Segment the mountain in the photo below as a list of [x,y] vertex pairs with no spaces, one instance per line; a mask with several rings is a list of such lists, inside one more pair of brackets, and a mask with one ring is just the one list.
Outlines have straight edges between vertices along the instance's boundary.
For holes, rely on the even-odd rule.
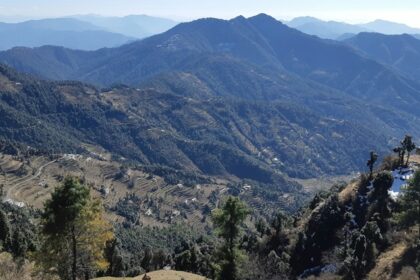
[[381,20],[375,20],[375,21],[368,23],[364,24],[360,24],[359,26],[367,29],[377,33],[381,33],[390,35],[403,34],[420,34],[420,29],[418,28],[414,28],[404,24],[389,21]]
[[105,47],[115,47],[134,40],[134,38],[123,35],[102,30],[103,29],[87,22],[74,19],[61,18],[55,19],[33,20],[20,23],[0,23],[0,35],[2,39],[0,43],[0,50],[6,50],[17,46],[24,47],[37,47],[45,45],[52,45],[61,46],[73,49],[93,50]]
[[355,34],[369,30],[360,26],[334,21],[323,21],[316,18],[310,17],[298,17],[286,23],[290,27],[297,29],[305,33],[327,39],[337,39],[346,34]]
[[362,33],[343,41],[347,44],[361,51],[368,56],[401,72],[414,80],[420,80],[420,40],[406,34],[402,35],[385,35],[377,33]]
[[[318,174],[350,172],[365,164],[359,160],[374,147],[385,149],[388,145],[383,135],[357,123],[325,117],[315,110],[285,101],[270,102],[241,100],[229,98],[201,98],[179,95],[156,88],[132,89],[124,87],[118,87],[101,91],[93,87],[76,82],[47,82],[20,75],[2,66],[0,104],[2,118],[0,122],[0,135],[4,139],[21,143],[40,149],[47,147],[52,151],[69,153],[83,151],[84,144],[88,143],[100,146],[116,155],[148,165],[158,165],[211,175],[235,176],[271,184],[277,182],[286,187],[279,175],[279,171],[294,177],[312,177]],[[192,93],[200,89],[200,84],[193,87],[189,81]],[[366,143],[361,148],[357,143]],[[345,163],[338,164],[344,157]],[[184,74],[184,79],[192,78]],[[334,138],[341,141],[329,141]]]
[[[190,73],[211,89],[214,95],[226,95],[252,99],[269,100],[282,99],[295,100],[299,97],[308,101],[315,100],[313,92],[320,92],[324,95],[346,96],[354,101],[381,107],[374,114],[384,115],[382,110],[390,111],[386,115],[399,115],[404,119],[418,119],[420,115],[418,108],[420,96],[420,84],[381,64],[362,55],[352,48],[339,43],[310,36],[288,27],[265,14],[247,19],[242,16],[231,20],[204,19],[178,25],[167,32],[117,48],[100,50],[93,52],[84,52],[52,47],[29,49],[19,48],[0,53],[0,61],[18,69],[52,79],[73,79],[104,86],[119,83],[137,86],[157,76],[174,72]],[[404,131],[416,122],[405,123],[403,127],[395,122],[388,122],[379,127],[392,126],[391,130]]]
[[172,20],[163,18],[155,17],[144,15],[131,15],[123,17],[108,17],[92,15],[82,15],[80,16],[75,16],[75,18],[87,22],[91,23],[104,29],[105,30],[125,35],[126,36],[138,38],[143,38],[147,37],[164,32],[175,26],[178,23]]
[[383,20],[377,20],[364,24],[351,24],[334,21],[325,21],[312,17],[298,17],[286,23],[289,26],[308,34],[317,36],[321,38],[338,40],[347,39],[352,34],[354,35],[363,32],[373,32],[391,35],[406,34],[420,34],[420,29],[411,27],[407,25]]
[[[87,52],[49,46],[34,49],[18,48],[0,53],[0,60],[22,71],[34,73],[45,78],[61,80],[74,79],[107,88],[93,90],[94,105],[83,97],[86,90],[78,86],[70,92],[79,92],[80,105],[70,107],[82,111],[80,124],[91,123],[87,128],[69,128],[69,139],[84,139],[83,142],[93,142],[116,154],[142,163],[157,164],[212,174],[233,174],[238,177],[249,176],[239,171],[253,169],[251,180],[274,176],[279,170],[293,177],[310,177],[325,173],[334,174],[354,171],[366,165],[360,159],[372,149],[385,150],[409,131],[417,139],[420,131],[419,112],[420,87],[418,83],[387,66],[367,57],[351,47],[329,40],[323,40],[292,29],[265,14],[247,19],[242,16],[231,20],[204,19],[178,25],[167,32],[117,48]],[[74,123],[71,118],[62,123],[53,124],[61,129],[66,123]],[[67,104],[58,106],[52,113],[58,113]],[[117,125],[113,122],[134,124],[128,127]],[[42,108],[48,105],[37,104],[34,108]],[[29,141],[29,136],[15,141]],[[104,112],[116,109],[110,116]],[[211,156],[204,151],[214,150]],[[258,157],[267,154],[267,158]]]

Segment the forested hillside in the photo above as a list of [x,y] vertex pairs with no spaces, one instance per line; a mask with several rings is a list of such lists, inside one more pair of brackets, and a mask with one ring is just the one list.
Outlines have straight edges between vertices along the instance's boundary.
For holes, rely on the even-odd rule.
[[153,88],[173,94],[193,96],[198,99],[207,99],[213,97],[231,97],[254,101],[284,101],[326,117],[359,123],[385,136],[386,140],[394,143],[408,131],[413,131],[414,136],[418,138],[419,124],[420,84],[406,75],[370,58],[351,47],[329,40],[323,40],[297,31],[266,15],[259,15],[251,18],[239,17],[228,21],[215,19],[203,19],[178,25],[167,32],[117,48],[86,52],[48,46],[34,49],[19,48],[0,53],[0,61],[23,71],[32,73],[52,80],[78,80],[101,86],[108,86],[122,83],[137,88]]
[[[98,197],[94,195],[95,184],[88,183],[85,178],[63,177],[41,209],[35,210],[6,201],[0,203],[0,276],[4,279],[58,279],[79,279],[83,277],[108,276],[118,277],[139,275],[145,272],[153,279],[164,277],[186,277],[185,279],[201,279],[198,275],[213,279],[379,279],[419,279],[419,209],[420,155],[412,154],[416,146],[407,136],[396,149],[397,155],[388,157],[381,165],[377,164],[377,156],[373,151],[368,162],[370,171],[347,183],[339,184],[319,193],[307,204],[293,214],[276,209],[272,215],[264,216],[259,210],[247,205],[242,201],[243,193],[222,196],[219,203],[207,211],[207,228],[190,227],[183,223],[170,223],[160,227],[144,223],[148,214],[141,214],[136,209],[140,200],[134,194],[119,201],[116,208],[103,207]],[[396,197],[392,192],[401,180],[405,183]],[[114,217],[122,212],[132,215],[123,221]],[[140,219],[130,219],[135,212],[140,214]]]
[[[178,279],[262,280],[291,279],[417,279],[420,272],[419,206],[420,158],[420,86],[417,69],[420,41],[408,35],[391,36],[365,32],[341,42],[322,39],[302,33],[265,14],[247,18],[240,16],[230,20],[207,18],[179,24],[166,32],[118,47],[87,51],[54,46],[20,47],[0,52],[0,279],[49,280],[77,280],[101,277],[135,277],[147,280],[171,277]],[[161,21],[142,17],[103,18],[85,16],[105,26],[127,30],[142,20]],[[68,19],[46,23],[60,31],[67,25],[76,29],[93,28],[89,23]],[[32,24],[44,26],[41,20]]]
[[388,144],[380,135],[367,127],[353,122],[324,117],[308,108],[297,107],[285,100],[270,103],[229,98],[211,98],[207,99],[184,96],[157,89],[134,89],[119,87],[102,90],[77,82],[46,82],[21,75],[6,67],[2,67],[1,106],[4,116],[0,121],[1,137],[6,140],[24,143],[38,149],[64,153],[83,151],[83,144],[98,145],[118,156],[147,165],[159,164],[164,166],[212,175],[231,175],[270,184],[282,183],[278,170],[292,177],[313,177],[321,173],[336,174],[357,170],[363,163],[361,157],[375,147],[384,150]]

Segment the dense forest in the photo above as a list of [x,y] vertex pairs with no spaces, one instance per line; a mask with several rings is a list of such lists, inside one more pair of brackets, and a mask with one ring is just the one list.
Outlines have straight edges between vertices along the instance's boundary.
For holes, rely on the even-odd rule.
[[[397,155],[386,157],[381,165],[377,165],[378,155],[372,151],[367,162],[368,172],[346,184],[335,185],[329,191],[321,191],[305,206],[295,213],[279,211],[268,219],[260,215],[237,196],[226,196],[218,207],[209,211],[212,227],[205,231],[197,231],[181,223],[172,224],[164,227],[148,226],[135,223],[135,218],[120,223],[105,218],[105,209],[99,199],[91,197],[91,188],[78,178],[66,177],[45,203],[43,209],[23,208],[4,201],[0,205],[0,279],[89,279],[102,276],[133,276],[167,267],[177,270],[191,272],[213,279],[294,279],[299,278],[322,279],[376,279],[382,277],[405,279],[416,279],[420,272],[420,214],[420,171],[416,171],[396,198],[390,192],[395,180],[390,171],[406,169],[414,164],[409,158],[417,148],[408,135],[394,151]],[[135,216],[136,210],[133,203],[128,209],[123,200],[118,210]],[[134,196],[126,199],[136,202]]]

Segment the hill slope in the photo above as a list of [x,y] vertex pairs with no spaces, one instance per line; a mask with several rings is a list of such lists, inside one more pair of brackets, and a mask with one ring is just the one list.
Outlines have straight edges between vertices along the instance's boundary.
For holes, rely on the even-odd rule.
[[[207,279],[205,277],[190,273],[186,272],[179,271],[165,270],[162,270],[158,271],[154,271],[146,274],[149,276],[154,280],[182,280],[180,279],[189,280],[203,280]],[[120,279],[122,278],[112,277],[102,277],[100,278],[96,278],[96,280],[113,280]],[[141,276],[131,278],[129,277],[124,277],[124,279],[136,279],[140,280],[143,279],[144,275],[139,275]]]
[[[17,49],[0,53],[0,60],[20,70],[34,73],[47,78],[58,79],[74,79],[101,85],[108,85],[116,83],[125,83],[131,85],[137,85],[156,75],[172,71],[186,71],[194,73],[203,69],[212,70],[198,60],[205,61],[221,55],[236,59],[242,64],[246,63],[254,65],[247,72],[255,71],[255,67],[272,75],[277,75],[275,82],[281,82],[281,77],[296,75],[307,81],[313,81],[344,92],[365,102],[379,104],[396,110],[405,111],[420,117],[417,108],[420,98],[420,84],[403,76],[375,61],[362,56],[351,48],[329,41],[316,38],[290,28],[265,14],[247,19],[240,17],[227,21],[212,19],[205,19],[179,25],[165,33],[137,42],[113,49],[100,50],[90,53],[53,48],[25,49]],[[229,62],[224,65],[213,65],[213,71],[228,70]],[[217,80],[217,85],[229,86],[236,90],[231,81]],[[287,84],[295,86],[296,82]],[[260,76],[255,78],[264,79]]]
[[417,39],[409,35],[385,35],[377,33],[362,33],[343,41],[347,44],[361,51],[368,56],[401,72],[412,79],[417,80],[420,78],[420,40]]
[[[53,150],[70,152],[81,150],[81,143],[93,143],[121,156],[147,164],[158,164],[216,175],[232,175],[269,183],[279,180],[275,170],[281,170],[292,176],[316,176],[320,173],[339,173],[352,171],[363,164],[360,158],[375,146],[385,148],[387,144],[380,135],[359,124],[321,116],[315,111],[287,102],[259,102],[226,98],[201,99],[153,89],[114,88],[106,91],[100,91],[90,86],[72,82],[46,82],[25,77],[3,67],[1,78],[0,104],[4,118],[0,119],[1,136],[5,139],[21,142],[41,149],[48,147]],[[345,157],[347,164],[336,164]],[[362,148],[355,143],[367,143]],[[328,141],[331,137],[341,141]]]

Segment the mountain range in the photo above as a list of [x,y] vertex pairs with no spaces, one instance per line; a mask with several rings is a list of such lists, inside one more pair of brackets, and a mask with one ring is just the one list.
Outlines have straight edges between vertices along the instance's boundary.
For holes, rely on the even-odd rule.
[[420,34],[420,29],[411,27],[404,24],[382,20],[375,20],[375,21],[363,24],[352,24],[334,21],[325,21],[312,17],[297,17],[290,21],[286,22],[287,25],[294,28],[311,35],[315,35],[321,38],[330,39],[346,39],[359,33],[364,32],[368,32],[381,33],[387,35],[392,35],[411,34],[416,35]]
[[420,41],[412,36],[406,34],[402,35],[385,35],[378,33],[361,33],[344,41],[345,43],[363,52],[363,54],[393,68],[414,80],[420,80]]
[[65,18],[55,18],[49,19],[33,20],[17,23],[0,23],[0,35],[2,39],[0,43],[0,50],[6,50],[15,47],[38,47],[46,45],[60,46],[72,49],[87,50],[94,50],[106,47],[115,47],[136,40],[166,31],[177,23],[167,19],[138,15],[123,17],[103,17],[88,15]]
[[[1,136],[7,139],[28,144],[68,151],[83,151],[83,145],[87,143],[101,146],[118,156],[144,164],[158,164],[172,168],[219,176],[233,176],[275,185],[285,185],[283,175],[303,178],[320,176],[320,174],[342,174],[361,169],[366,163],[361,159],[372,150],[385,151],[407,132],[418,138],[420,129],[420,84],[389,61],[373,58],[367,52],[350,44],[316,38],[291,28],[269,16],[263,14],[250,18],[238,17],[232,20],[206,19],[180,24],[164,33],[118,47],[89,52],[50,46],[35,48],[16,48],[0,53],[0,61],[19,70],[40,77],[36,78],[22,76],[3,66],[1,98],[3,120]],[[60,80],[78,80],[81,82],[64,82]],[[41,79],[59,80],[50,83]]]
[[147,37],[164,32],[175,26],[177,22],[172,20],[158,17],[154,17],[146,15],[130,15],[122,17],[108,17],[96,15],[81,15],[79,16],[73,16],[72,18],[78,19],[92,24],[101,28],[107,31],[122,34],[129,37],[134,37],[139,39]]

